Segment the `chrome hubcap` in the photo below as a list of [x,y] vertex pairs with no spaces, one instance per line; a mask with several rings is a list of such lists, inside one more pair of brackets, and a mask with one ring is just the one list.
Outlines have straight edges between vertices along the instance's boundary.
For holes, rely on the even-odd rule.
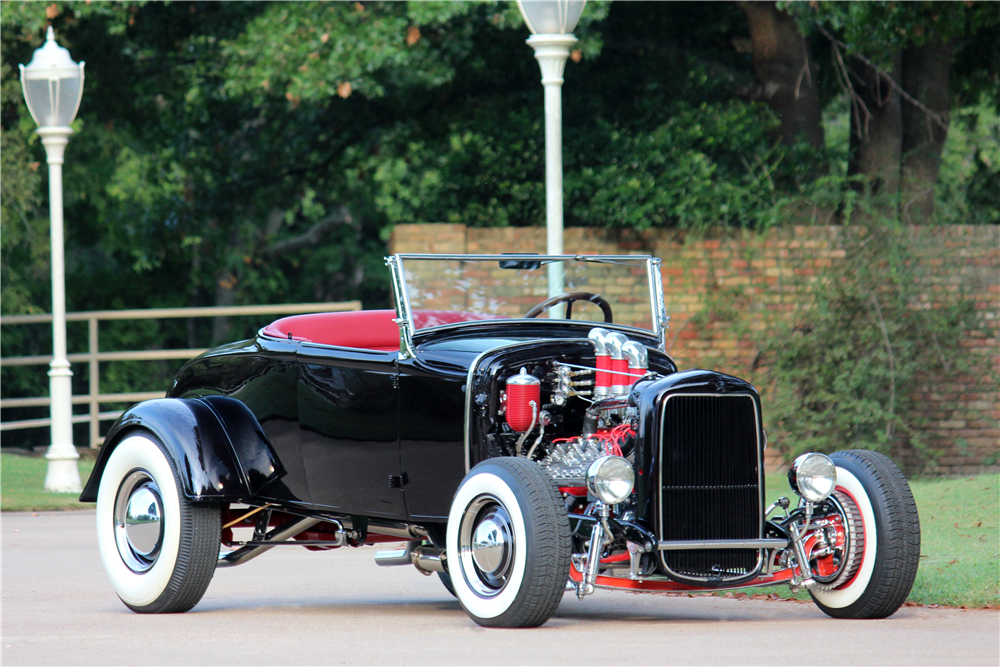
[[163,506],[159,490],[155,482],[145,470],[136,470],[129,474],[120,487],[115,506],[114,519],[116,544],[123,562],[132,570],[139,573],[144,572],[151,568],[160,552],[163,536]]
[[511,538],[509,533],[510,525],[505,521],[505,517],[497,516],[497,510],[502,511],[502,508],[496,508],[490,512],[489,516],[483,519],[476,528],[473,538],[472,550],[475,563],[482,572],[492,574],[501,569],[508,555]]
[[506,585],[514,566],[514,529],[510,516],[505,507],[493,496],[481,496],[471,503],[462,517],[460,529],[460,556],[463,575],[472,590],[481,597],[493,597],[502,591]]
[[129,544],[136,553],[147,556],[155,552],[159,545],[161,530],[161,520],[162,510],[159,497],[149,486],[143,486],[134,492],[128,502],[126,509],[125,526],[126,536]]

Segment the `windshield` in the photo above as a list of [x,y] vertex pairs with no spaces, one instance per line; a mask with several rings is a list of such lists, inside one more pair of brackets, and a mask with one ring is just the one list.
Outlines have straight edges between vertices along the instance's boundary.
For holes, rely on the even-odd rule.
[[[597,324],[609,321],[619,325],[638,328],[657,333],[653,315],[654,309],[650,288],[651,276],[659,272],[651,270],[652,260],[646,256],[607,256],[459,255],[410,255],[402,254],[389,259],[393,269],[396,299],[405,301],[400,313],[408,313],[412,330],[473,320],[537,317],[541,319],[569,319]],[[550,307],[543,305],[548,300],[552,303]]]

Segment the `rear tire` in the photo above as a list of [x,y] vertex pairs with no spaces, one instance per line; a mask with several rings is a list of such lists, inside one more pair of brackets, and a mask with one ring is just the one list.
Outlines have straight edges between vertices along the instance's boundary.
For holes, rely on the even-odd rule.
[[849,450],[834,453],[830,456],[837,468],[837,491],[849,495],[856,505],[863,525],[864,544],[861,564],[856,573],[849,581],[835,588],[810,590],[810,594],[819,608],[827,614],[837,618],[866,619],[885,618],[896,612],[906,599],[914,582],[919,562],[920,544],[920,529],[918,513],[912,494],[904,476],[892,461],[880,453],[863,450]]
[[447,573],[442,572],[438,572],[437,575],[439,579],[442,584],[446,589],[453,597],[457,597],[452,582],[450,575]]
[[540,626],[550,618],[560,603],[570,565],[571,545],[567,512],[554,483],[536,463],[518,458],[492,458],[475,466],[462,482],[454,498],[447,527],[447,546],[450,579],[456,596],[470,617],[481,626],[515,628]]
[[110,456],[102,474],[97,501],[97,539],[103,564],[114,589],[126,606],[139,613],[171,613],[188,611],[199,602],[213,577],[218,558],[221,538],[221,507],[218,503],[196,504],[185,498],[175,464],[158,439],[149,431],[135,431],[120,442]]

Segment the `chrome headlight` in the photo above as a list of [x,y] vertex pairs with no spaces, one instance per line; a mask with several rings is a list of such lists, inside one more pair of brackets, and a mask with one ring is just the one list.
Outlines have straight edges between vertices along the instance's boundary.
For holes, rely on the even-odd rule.
[[631,494],[634,483],[634,472],[632,467],[626,459],[618,456],[603,456],[594,461],[590,466],[587,473],[587,484],[589,492],[605,503],[613,505],[623,502]]
[[799,456],[793,463],[788,474],[789,483],[793,491],[806,500],[815,503],[825,500],[834,490],[837,480],[837,476],[835,464],[828,456],[818,453],[809,453]]

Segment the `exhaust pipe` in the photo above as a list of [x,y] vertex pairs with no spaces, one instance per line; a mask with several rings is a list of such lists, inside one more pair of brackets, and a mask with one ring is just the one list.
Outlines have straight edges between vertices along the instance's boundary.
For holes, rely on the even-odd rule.
[[447,572],[446,555],[445,550],[425,545],[417,541],[407,542],[405,549],[377,551],[375,555],[376,564],[383,567],[407,565],[414,565],[422,574],[429,575],[433,572]]

